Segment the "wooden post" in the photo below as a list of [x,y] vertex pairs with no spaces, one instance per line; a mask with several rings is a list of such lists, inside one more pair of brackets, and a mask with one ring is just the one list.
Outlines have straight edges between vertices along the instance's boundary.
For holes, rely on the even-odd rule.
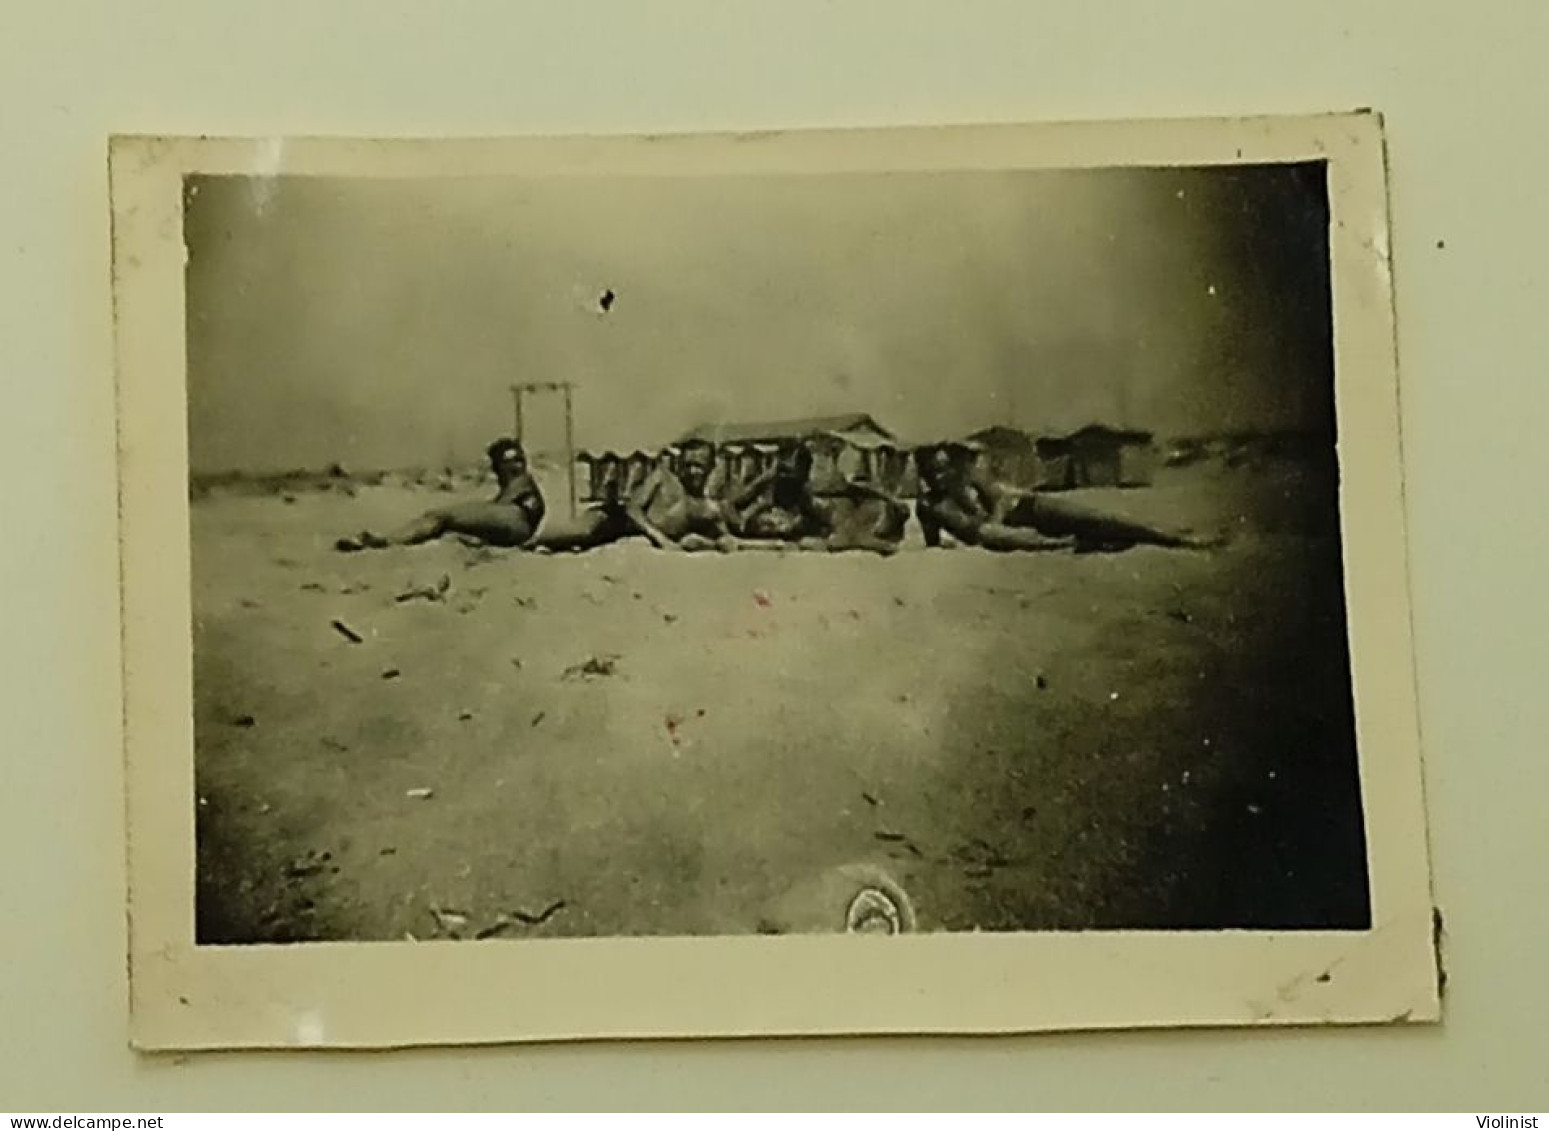
[[565,421],[565,443],[569,491],[570,513],[573,520],[578,514],[573,430],[572,385],[567,381],[563,386]]
[[514,400],[514,438],[519,444],[523,442],[524,423],[523,418],[523,403],[524,387],[515,384],[511,389]]

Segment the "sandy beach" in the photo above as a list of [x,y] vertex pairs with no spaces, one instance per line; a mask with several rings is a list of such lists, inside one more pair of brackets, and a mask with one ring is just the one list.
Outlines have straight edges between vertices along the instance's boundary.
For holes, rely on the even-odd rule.
[[1206,554],[1142,548],[1115,554],[997,554],[909,545],[897,556],[802,554],[687,555],[629,542],[574,556],[498,551],[451,542],[346,556],[331,548],[340,533],[394,524],[458,494],[412,486],[341,483],[281,495],[220,488],[193,501],[200,942],[733,933],[838,929],[844,912],[834,880],[848,864],[882,867],[910,892],[923,930],[1361,926],[1368,915],[1336,531],[1327,528],[1326,484],[1295,460],[1257,466],[1168,469],[1151,489],[1087,493],[1087,500],[1155,521],[1234,531],[1229,546]]

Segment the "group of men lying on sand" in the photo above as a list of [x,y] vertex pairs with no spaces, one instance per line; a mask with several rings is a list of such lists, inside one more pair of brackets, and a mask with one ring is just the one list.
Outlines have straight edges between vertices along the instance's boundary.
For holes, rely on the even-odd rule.
[[[910,505],[873,482],[850,478],[840,493],[815,493],[811,483],[813,453],[797,441],[784,445],[770,468],[723,499],[707,493],[716,457],[715,445],[705,440],[684,445],[676,470],[659,464],[639,486],[625,492],[615,480],[605,487],[604,497],[570,520],[550,513],[519,441],[502,437],[486,451],[497,482],[496,498],[433,509],[387,536],[365,531],[335,543],[342,552],[421,543],[452,534],[497,546],[539,551],[576,551],[641,536],[660,549],[701,550],[799,549],[891,554],[900,547],[910,515]],[[928,547],[956,543],[999,551],[1063,549],[1113,551],[1140,544],[1200,549],[1219,543],[1128,520],[1062,499],[990,480],[975,469],[970,449],[946,442],[915,451],[919,488],[913,511]]]

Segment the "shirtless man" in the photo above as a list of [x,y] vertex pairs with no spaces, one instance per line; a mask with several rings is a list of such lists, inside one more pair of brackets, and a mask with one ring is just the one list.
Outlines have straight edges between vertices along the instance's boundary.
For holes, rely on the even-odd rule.
[[536,483],[530,474],[522,445],[512,438],[500,438],[487,447],[487,455],[499,486],[493,501],[471,501],[433,509],[401,528],[384,536],[365,531],[355,536],[339,539],[334,545],[341,553],[423,543],[451,534],[464,535],[495,546],[516,547],[527,542],[539,527],[545,515],[545,503]]
[[1218,545],[1220,541],[1200,539],[1111,515],[1044,493],[1023,490],[974,474],[968,465],[970,453],[960,445],[936,445],[916,452],[920,478],[920,494],[916,508],[928,546],[940,545],[942,531],[960,542],[995,550],[1038,550],[1072,548],[1079,551],[1120,550],[1141,544],[1197,549]]
[[847,491],[843,494],[820,500],[820,507],[828,513],[829,529],[826,548],[836,551],[859,550],[888,555],[896,553],[901,546],[910,514],[907,504],[873,482],[863,479],[851,479],[846,482]]
[[803,444],[792,442],[782,444],[772,467],[749,483],[741,493],[741,507],[734,507],[739,532],[744,538],[798,544],[805,539],[821,537],[827,524],[814,507],[809,483],[813,459],[812,452]]
[[715,464],[715,446],[707,441],[695,441],[682,446],[677,473],[660,464],[623,506],[623,515],[633,529],[647,538],[659,549],[676,548],[686,550],[718,549],[724,552],[737,548],[737,539],[733,532],[734,508],[706,495],[706,489]]
[[743,548],[768,548],[768,542],[793,543],[805,550],[845,551],[853,550],[887,554],[897,552],[909,516],[907,505],[871,484],[860,480],[848,480],[844,492],[815,498],[811,488],[812,453],[805,445],[793,444],[782,450],[774,468],[748,486],[756,494],[750,505],[740,512],[740,531],[745,538],[759,540],[757,546],[744,542]]
[[532,550],[584,550],[635,536],[643,536],[659,549],[705,550],[714,549],[729,551],[736,548],[734,507],[707,496],[705,492],[715,461],[715,447],[706,441],[684,445],[676,473],[662,460],[632,491],[621,476],[613,476],[604,484],[603,499],[573,519],[551,518],[524,548]]

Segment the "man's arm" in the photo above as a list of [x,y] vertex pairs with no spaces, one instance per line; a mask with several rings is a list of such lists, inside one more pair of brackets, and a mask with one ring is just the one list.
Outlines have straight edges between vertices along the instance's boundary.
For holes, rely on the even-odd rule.
[[966,500],[985,522],[1001,524],[1020,502],[1021,494],[1017,489],[995,481],[981,471],[975,470],[970,475],[965,485]]
[[853,479],[848,479],[845,484],[852,492],[880,500],[894,507],[907,507],[902,500],[886,490],[867,480]]
[[665,549],[675,545],[669,537],[648,518],[647,510],[663,486],[662,474],[659,468],[653,470],[642,485],[632,496],[625,507],[625,515],[635,529],[647,538],[659,549]]
[[770,467],[757,475],[726,502],[737,513],[756,500],[775,479],[778,473],[778,468]]
[[731,498],[723,502],[732,528],[737,531],[745,530],[749,522],[772,505],[772,498],[768,490],[778,474],[777,469],[770,468],[758,475]]
[[518,505],[529,512],[542,516],[546,509],[546,502],[534,478],[529,474],[524,474],[514,479],[498,492],[496,499],[497,503]]
[[980,540],[980,529],[985,524],[986,516],[983,512],[965,504],[957,495],[940,497],[930,500],[919,512],[923,526],[927,515],[939,531],[943,530],[959,542],[969,545],[978,545]]
[[732,521],[736,514],[727,503],[718,503],[714,509],[711,520],[715,535],[715,546],[724,553],[734,551],[742,545]]

